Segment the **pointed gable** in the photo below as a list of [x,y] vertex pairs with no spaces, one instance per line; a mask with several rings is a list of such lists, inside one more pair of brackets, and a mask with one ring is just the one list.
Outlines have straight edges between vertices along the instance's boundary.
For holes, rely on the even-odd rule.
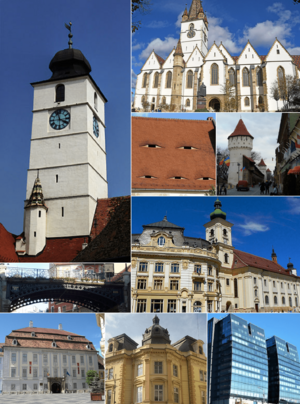
[[267,55],[265,59],[266,62],[281,61],[295,61],[289,53],[279,41],[277,37]]
[[202,53],[199,49],[197,45],[196,46],[189,57],[185,65],[186,68],[193,67],[198,67],[202,65],[203,64],[203,60],[204,58]]
[[167,69],[172,69],[173,67],[173,63],[175,48],[173,48],[170,53],[165,60],[162,66],[162,68]]
[[205,58],[205,61],[215,61],[220,60],[225,61],[225,57],[221,51],[218,47],[214,41],[214,44],[212,45]]
[[227,62],[229,65],[233,65],[235,64],[235,60],[230,54],[225,47],[221,41],[221,43],[219,47],[220,50],[224,56],[227,60]]
[[260,57],[249,41],[248,41],[246,45],[237,60],[238,65],[239,64],[261,64],[262,62],[261,58]]
[[153,50],[147,59],[142,68],[141,71],[157,69],[160,69],[162,64],[164,60],[155,53],[154,50]]

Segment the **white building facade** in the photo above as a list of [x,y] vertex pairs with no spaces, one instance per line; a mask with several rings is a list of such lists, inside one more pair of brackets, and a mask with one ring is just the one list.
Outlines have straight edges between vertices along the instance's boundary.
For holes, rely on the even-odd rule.
[[3,362],[4,356],[2,344],[0,344],[0,395],[2,392],[2,386],[3,370]]
[[40,394],[50,393],[81,392],[88,389],[86,381],[86,375],[89,370],[98,371],[98,365],[97,352],[91,342],[81,336],[61,330],[42,329],[34,328],[31,323],[30,327],[14,331],[6,338],[4,350],[3,394],[27,393],[31,394],[35,393]]
[[[174,111],[184,110],[190,112],[197,110],[197,93],[202,82],[206,87],[206,109],[213,111],[240,111],[244,112],[267,111],[272,112],[283,107],[283,100],[276,101],[272,98],[270,90],[274,82],[289,75],[299,78],[300,74],[298,63],[298,58],[291,56],[278,40],[274,38],[274,43],[266,56],[259,56],[249,41],[239,56],[232,56],[221,42],[218,46],[215,42],[208,50],[208,22],[202,6],[201,0],[192,0],[189,12],[185,9],[182,19],[180,37],[176,49],[172,50],[165,60],[152,51],[137,77],[134,105],[137,110],[154,110],[159,108],[163,109],[166,104]],[[223,89],[227,84],[235,88],[229,93]],[[230,108],[225,104],[230,102]],[[213,36],[213,31],[209,34]]]
[[27,176],[27,182],[24,221],[24,237],[17,240],[16,251],[20,254],[37,255],[44,247],[48,238],[84,236],[90,234],[93,219],[98,198],[107,198],[107,183],[105,137],[105,107],[106,99],[99,88],[90,75],[91,68],[88,62],[80,50],[74,49],[70,48],[58,52],[51,61],[50,68],[53,74],[50,79],[40,82],[32,83],[34,90],[33,113],[29,169]]

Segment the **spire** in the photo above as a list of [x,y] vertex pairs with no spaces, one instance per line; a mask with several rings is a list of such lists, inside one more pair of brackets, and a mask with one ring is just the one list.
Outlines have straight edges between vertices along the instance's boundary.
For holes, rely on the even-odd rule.
[[179,55],[183,57],[184,56],[182,50],[180,38],[179,40],[176,47],[175,51],[174,56],[177,55]]
[[259,162],[258,166],[266,166],[266,165],[263,159],[261,159],[260,164]]
[[65,26],[69,31],[68,38],[69,36],[68,46],[69,44],[69,49],[72,49],[73,42],[72,41],[73,34],[71,33],[71,29],[72,23],[70,22],[68,26],[65,22]]
[[31,195],[27,204],[26,207],[43,206],[46,208],[47,208],[44,202],[43,192],[41,183],[38,174],[37,177],[34,183],[34,184]]
[[225,220],[226,220],[226,213],[221,210],[222,205],[218,197],[214,204],[215,209],[210,215],[210,219],[212,220],[216,218],[221,218]]
[[191,6],[190,5],[189,16],[189,20],[193,19],[197,19],[198,15],[198,14],[200,11],[200,9],[203,9],[202,6],[201,0],[193,0]]
[[250,136],[253,140],[254,138],[248,131],[242,119],[240,119],[234,131],[228,138],[236,136]]
[[277,263],[277,256],[274,250],[274,248],[272,248],[272,252],[271,257],[273,262]]

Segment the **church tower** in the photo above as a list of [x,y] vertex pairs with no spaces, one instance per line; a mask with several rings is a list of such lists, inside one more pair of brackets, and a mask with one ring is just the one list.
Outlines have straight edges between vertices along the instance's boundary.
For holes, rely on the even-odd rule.
[[239,179],[242,179],[242,175],[240,175],[241,169],[243,169],[243,155],[251,159],[251,152],[253,148],[253,141],[254,137],[249,133],[242,119],[240,119],[234,131],[228,138],[228,147],[230,155],[230,164],[228,172],[228,183],[234,186],[238,183]]
[[[33,114],[29,168],[27,176],[27,185],[25,207],[24,229],[26,254],[36,254],[44,248],[46,242],[39,243],[32,249],[32,240],[36,239],[82,236],[89,236],[98,198],[107,198],[106,156],[105,145],[105,104],[107,100],[91,76],[91,66],[80,50],[72,48],[71,24],[66,26],[69,30],[69,48],[57,52],[51,61],[49,67],[52,72],[51,78],[43,81],[32,83],[34,91]],[[45,209],[40,206],[36,209],[31,204],[33,185],[43,187],[43,201]],[[40,217],[35,211],[42,212]],[[39,176],[35,178],[38,170]]]
[[200,51],[206,56],[208,49],[208,23],[207,18],[203,10],[202,1],[200,0],[193,0],[188,13],[186,8],[182,17],[180,39],[185,61],[187,61],[193,50],[197,46]]
[[175,106],[175,111],[180,111],[181,109],[181,102],[182,96],[181,98],[182,90],[182,84],[183,70],[184,66],[182,49],[181,44],[179,39],[174,55],[173,70],[172,91],[171,102],[172,103],[170,104]]

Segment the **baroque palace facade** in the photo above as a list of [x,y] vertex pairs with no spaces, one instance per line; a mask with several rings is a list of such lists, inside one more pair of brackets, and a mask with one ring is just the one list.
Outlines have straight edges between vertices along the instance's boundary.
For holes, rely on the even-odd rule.
[[187,336],[172,344],[167,330],[161,326],[159,319],[156,315],[153,319],[153,325],[147,328],[143,336],[141,347],[125,333],[108,340],[108,348],[105,359],[106,363],[106,404],[120,403],[124,404],[161,402],[173,404],[177,403],[188,404],[206,404],[206,366],[207,362],[203,347],[204,342]]
[[[283,107],[283,100],[278,100],[278,106],[271,94],[272,84],[279,79],[284,79],[288,75],[300,78],[300,56],[292,56],[276,38],[267,55],[259,55],[249,41],[244,48],[239,56],[232,56],[222,43],[218,45],[214,42],[208,50],[208,21],[202,6],[201,0],[193,0],[189,10],[185,9],[182,17],[180,37],[176,49],[172,50],[165,60],[153,50],[146,61],[137,77],[134,105],[136,109],[142,110],[147,109],[154,110],[167,104],[172,110],[177,111],[185,110],[191,112],[197,109],[197,94],[203,82],[206,87],[206,110],[223,111],[228,111],[224,104],[229,102],[231,111],[253,112],[258,111],[268,111],[272,112]],[[224,89],[230,86],[234,87],[233,93]]]
[[206,239],[189,237],[184,235],[184,228],[169,222],[166,217],[162,221],[142,226],[144,231],[140,234],[132,234],[132,312],[139,312],[168,313],[185,312],[218,312],[222,311],[251,312],[266,312],[299,311],[300,278],[290,261],[287,265],[287,270],[278,264],[276,254],[273,250],[270,260],[237,250],[232,244],[232,230],[233,224],[226,220],[226,214],[221,209],[221,202],[217,199],[215,203],[215,209],[210,215],[210,221],[203,225],[206,229]]

